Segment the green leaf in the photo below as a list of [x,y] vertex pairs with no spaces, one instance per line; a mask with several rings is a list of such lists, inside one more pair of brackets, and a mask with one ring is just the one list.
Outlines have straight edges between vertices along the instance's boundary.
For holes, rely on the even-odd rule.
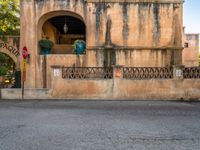
[[0,3],[0,35],[18,35],[19,33],[19,28],[18,28],[20,24],[20,9],[19,0],[1,0]]

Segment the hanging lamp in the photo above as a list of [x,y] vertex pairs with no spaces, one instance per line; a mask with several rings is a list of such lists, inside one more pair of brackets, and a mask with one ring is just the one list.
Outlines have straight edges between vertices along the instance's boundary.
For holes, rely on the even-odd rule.
[[64,33],[66,34],[68,30],[68,27],[66,21],[66,16],[65,19],[65,23],[63,27]]

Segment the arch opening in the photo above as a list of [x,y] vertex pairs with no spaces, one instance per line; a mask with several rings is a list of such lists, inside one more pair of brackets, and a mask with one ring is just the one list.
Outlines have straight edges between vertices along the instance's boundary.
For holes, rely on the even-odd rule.
[[13,86],[15,82],[15,78],[16,64],[15,60],[7,54],[2,52],[0,52],[0,85],[3,87],[11,87]]
[[76,15],[68,15],[66,12],[64,16],[63,14],[51,17],[46,20],[41,27],[42,33],[41,33],[42,38],[46,38],[53,42],[53,46],[51,52],[49,53],[54,54],[74,54],[73,49],[73,45],[76,40],[82,40],[86,42],[86,28],[85,24],[82,19],[79,18],[81,17],[76,17]]

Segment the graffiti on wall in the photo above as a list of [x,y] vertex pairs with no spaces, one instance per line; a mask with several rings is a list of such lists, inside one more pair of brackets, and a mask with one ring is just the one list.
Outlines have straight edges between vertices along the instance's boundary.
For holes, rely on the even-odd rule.
[[2,43],[4,42],[0,43],[0,48],[4,48],[11,52],[13,54],[14,54],[17,58],[20,54],[19,50],[12,46],[7,44],[8,43]]

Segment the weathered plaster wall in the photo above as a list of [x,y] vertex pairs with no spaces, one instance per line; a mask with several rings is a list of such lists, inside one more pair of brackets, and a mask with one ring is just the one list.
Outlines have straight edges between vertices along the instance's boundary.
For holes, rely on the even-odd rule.
[[30,64],[27,65],[27,80],[25,84],[26,87],[36,87],[36,81],[37,81],[36,77],[37,73],[39,73],[37,69],[38,65],[38,57],[37,48],[38,42],[36,36],[37,35],[36,28],[36,22],[35,5],[35,1],[33,0],[21,0],[20,3],[20,37],[21,35],[20,44],[20,49],[21,49],[25,46],[26,46],[31,57]]
[[117,52],[117,64],[124,66],[130,67],[134,66],[135,67],[142,67],[140,66],[147,67],[163,67],[170,63],[166,61],[170,60],[169,59],[167,55],[169,55],[167,50],[155,50],[157,51],[151,50],[126,50],[125,54],[123,50]]
[[[27,75],[31,80],[26,81],[26,87],[41,87],[41,81],[43,80],[41,74],[42,67],[40,61],[38,42],[42,36],[42,26],[47,20],[55,16],[64,15],[70,15],[81,19],[86,25],[86,31],[87,55],[84,60],[88,66],[102,66],[104,62],[104,52],[102,49],[105,43],[106,32],[106,23],[110,17],[112,22],[111,29],[111,40],[116,52],[118,65],[133,66],[165,66],[175,64],[181,64],[181,58],[179,59],[181,55],[182,43],[182,0],[167,0],[163,1],[151,0],[146,1],[128,0],[130,1],[121,0],[106,2],[107,1],[81,0],[21,0],[21,39],[20,47],[27,46],[31,56],[31,62],[28,67]],[[130,60],[122,60],[127,58]]]
[[119,100],[117,99],[124,100],[200,100],[200,80],[196,79],[175,80],[128,80],[124,79],[106,80],[73,80],[61,79],[60,77],[56,77],[52,79],[52,87],[50,90],[50,94],[52,98],[87,99],[112,99]]
[[88,46],[96,46],[100,46],[104,44],[105,40],[106,28],[105,29],[106,23],[107,18],[109,15],[112,21],[111,36],[112,42],[117,46],[129,46],[133,47],[135,46],[152,48],[155,47],[172,47],[177,46],[181,47],[181,38],[182,18],[181,20],[182,14],[182,5],[178,5],[167,3],[162,4],[154,3],[123,3],[92,3],[87,5],[93,11],[92,16],[90,11],[88,12],[91,22],[96,22],[96,26],[92,25],[88,29],[94,31],[92,35],[87,39]]
[[[80,56],[76,55],[48,55],[47,58],[47,68],[46,66],[47,74],[47,88],[51,88],[51,66],[60,66],[58,65],[64,66],[71,67],[75,65],[77,67],[82,67],[86,66],[86,60],[87,60],[85,55]],[[41,61],[41,67],[43,62],[44,63],[45,62]],[[42,75],[42,70],[41,72],[41,77]],[[41,58],[43,57],[42,55]],[[42,58],[41,60],[43,60]],[[41,83],[43,83],[42,81]]]
[[[71,80],[63,79],[60,77],[53,77],[51,81],[52,88],[48,90],[49,89],[25,89],[25,94],[24,98],[27,99],[71,99],[91,99],[96,100],[103,99],[108,100],[106,99],[123,100],[193,100],[200,100],[200,79],[170,80],[133,80],[119,79],[111,80],[113,79],[107,80]],[[0,89],[2,99],[21,99],[21,89]]]

